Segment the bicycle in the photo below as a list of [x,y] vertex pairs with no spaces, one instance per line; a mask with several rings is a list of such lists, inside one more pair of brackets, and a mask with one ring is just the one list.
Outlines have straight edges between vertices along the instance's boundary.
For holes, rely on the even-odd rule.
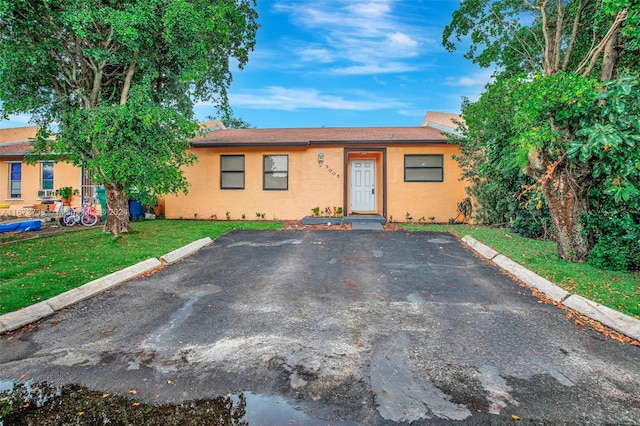
[[73,208],[64,213],[63,222],[65,226],[73,226],[77,223],[80,223],[85,226],[91,226],[95,225],[98,221],[98,216],[96,212],[96,207],[87,201],[85,201],[81,210]]

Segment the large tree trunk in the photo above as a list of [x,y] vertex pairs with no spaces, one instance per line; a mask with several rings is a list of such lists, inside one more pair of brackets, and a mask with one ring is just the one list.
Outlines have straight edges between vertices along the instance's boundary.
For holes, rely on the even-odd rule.
[[588,180],[592,174],[586,165],[580,165],[570,168],[565,161],[561,160],[552,161],[543,157],[539,152],[529,156],[529,166],[524,170],[526,174],[533,177],[541,182],[541,188],[550,211],[550,215],[555,229],[558,257],[571,262],[582,262],[586,260],[590,248],[588,239],[582,223],[582,216],[588,213]]
[[563,259],[572,262],[586,261],[589,249],[588,239],[585,234],[582,222],[582,216],[588,212],[588,195],[586,190],[577,185],[567,168],[563,167],[555,173],[553,178],[542,184],[542,191],[545,196],[555,230],[556,235],[558,256]]
[[129,217],[129,211],[128,200],[123,191],[123,186],[118,184],[111,184],[105,183],[104,185],[106,192],[107,209],[108,215],[104,227],[104,233],[112,233],[114,236],[118,236],[119,234],[129,232],[131,229],[131,225]]

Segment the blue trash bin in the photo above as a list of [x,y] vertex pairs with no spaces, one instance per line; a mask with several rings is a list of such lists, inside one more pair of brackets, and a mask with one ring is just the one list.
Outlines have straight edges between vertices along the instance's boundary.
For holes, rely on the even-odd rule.
[[141,218],[144,218],[144,213],[143,208],[140,202],[135,200],[130,200],[129,203],[129,212],[130,220],[137,220]]

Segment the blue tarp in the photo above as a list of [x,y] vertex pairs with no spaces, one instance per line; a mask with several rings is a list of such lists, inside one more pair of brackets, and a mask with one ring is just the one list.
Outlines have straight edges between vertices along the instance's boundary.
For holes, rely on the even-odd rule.
[[30,221],[14,222],[15,223],[1,224],[0,227],[0,233],[9,232],[24,232],[31,231],[40,230],[42,225],[41,221],[37,220],[28,220]]

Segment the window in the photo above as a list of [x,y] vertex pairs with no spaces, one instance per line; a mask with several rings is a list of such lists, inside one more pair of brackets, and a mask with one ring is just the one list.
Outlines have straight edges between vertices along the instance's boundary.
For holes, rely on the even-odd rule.
[[54,162],[42,162],[41,165],[41,188],[39,189],[46,190],[53,190],[54,166]]
[[220,160],[221,161],[220,166],[221,173],[220,180],[220,189],[244,189],[245,183],[245,172],[244,155],[221,155]]
[[443,155],[405,155],[405,182],[443,182]]
[[21,175],[22,163],[9,163],[9,175],[10,190],[9,192],[10,198],[21,198]]
[[263,173],[263,186],[264,190],[288,190],[288,155],[268,155],[263,158],[264,175]]

